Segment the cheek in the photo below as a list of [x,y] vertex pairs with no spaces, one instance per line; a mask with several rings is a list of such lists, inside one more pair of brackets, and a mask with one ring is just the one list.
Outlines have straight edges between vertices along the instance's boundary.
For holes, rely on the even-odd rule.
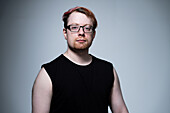
[[76,33],[67,33],[67,37],[72,39],[78,37],[78,34]]
[[91,41],[94,39],[93,35],[91,34],[90,33],[87,37],[88,40]]
[[75,40],[74,36],[70,35],[67,35],[67,41],[69,44],[73,44],[75,41]]

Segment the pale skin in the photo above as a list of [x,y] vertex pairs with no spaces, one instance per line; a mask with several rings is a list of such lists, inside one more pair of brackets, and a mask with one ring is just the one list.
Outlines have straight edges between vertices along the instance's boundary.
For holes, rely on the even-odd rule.
[[[73,62],[79,65],[87,65],[92,61],[92,57],[88,54],[88,49],[90,46],[95,36],[95,32],[91,33],[84,33],[83,29],[81,28],[78,33],[73,33],[67,29],[63,29],[63,33],[66,40],[67,40],[68,48],[66,52],[63,55],[69,59]],[[51,100],[52,96],[52,83],[50,78],[48,74],[44,68],[42,68],[37,76],[37,77],[34,83],[32,91],[32,113],[49,113]],[[114,79],[115,77],[111,93],[111,101],[111,111],[114,113],[129,113],[124,101],[123,98],[121,91],[119,80],[115,69],[113,67]],[[91,19],[89,18],[85,15],[81,13],[75,12],[74,12],[69,16],[68,21],[68,25],[71,24],[77,24],[82,26],[86,24],[88,24],[92,25]]]

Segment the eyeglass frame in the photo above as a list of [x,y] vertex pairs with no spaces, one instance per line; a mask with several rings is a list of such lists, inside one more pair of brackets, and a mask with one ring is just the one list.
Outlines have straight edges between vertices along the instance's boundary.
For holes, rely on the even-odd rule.
[[[66,25],[66,29],[68,29],[72,32],[75,32],[76,33],[80,31],[80,28],[84,28],[83,29],[83,32],[86,33],[93,33],[94,31],[94,29],[92,25],[87,24],[83,26],[77,25],[74,26],[78,26],[79,28],[77,31],[71,31],[71,30],[70,26],[72,26],[75,24],[71,24],[67,26]],[[89,25],[91,30],[93,31],[90,32],[85,32],[84,27],[87,27],[85,26]]]

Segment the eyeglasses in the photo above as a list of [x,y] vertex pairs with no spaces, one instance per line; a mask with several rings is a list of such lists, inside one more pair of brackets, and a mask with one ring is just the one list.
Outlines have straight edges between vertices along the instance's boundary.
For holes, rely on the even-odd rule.
[[82,26],[76,25],[68,25],[67,28],[68,29],[72,32],[79,32],[80,28],[82,27],[84,32],[86,33],[90,33],[93,32],[93,26],[89,25]]

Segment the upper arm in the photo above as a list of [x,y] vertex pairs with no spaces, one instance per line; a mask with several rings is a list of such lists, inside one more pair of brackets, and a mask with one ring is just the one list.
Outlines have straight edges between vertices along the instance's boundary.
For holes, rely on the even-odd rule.
[[111,92],[111,110],[115,113],[128,113],[128,111],[124,101],[123,98],[120,85],[119,79],[115,69],[113,67],[114,81],[113,86]]
[[37,76],[37,77],[34,83],[32,90],[32,113],[49,113],[51,100],[52,94],[52,85],[51,80],[46,71],[44,68],[42,68]]

